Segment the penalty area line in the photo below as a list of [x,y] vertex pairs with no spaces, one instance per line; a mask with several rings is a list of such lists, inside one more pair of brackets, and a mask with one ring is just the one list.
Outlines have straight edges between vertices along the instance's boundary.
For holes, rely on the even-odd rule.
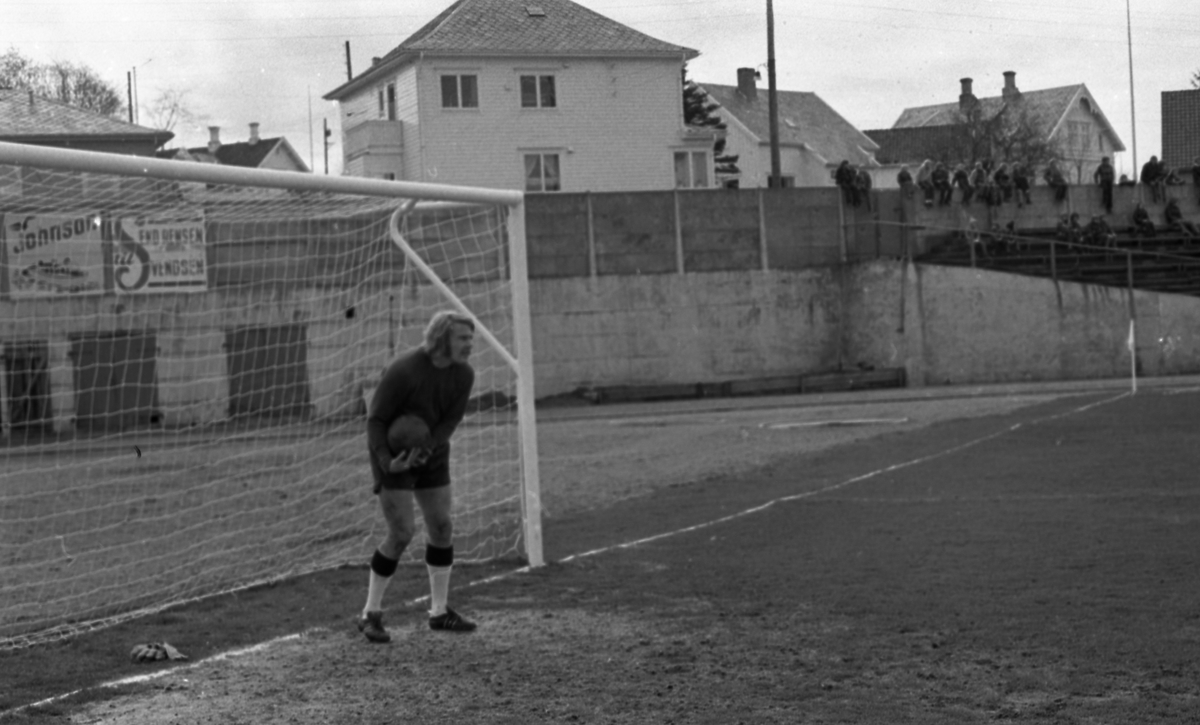
[[1060,413],[1041,417],[1025,423],[1018,422],[1006,428],[935,453],[880,468],[818,489],[776,498],[753,507],[718,518],[659,534],[571,555],[557,561],[561,564],[618,550],[633,548],[664,539],[709,528],[764,511],[778,504],[806,499],[841,489],[866,480],[960,452],[1015,431],[1025,425],[1035,425],[1081,413],[1096,407],[1129,397],[1132,393],[1124,392],[1116,396],[1094,402]]

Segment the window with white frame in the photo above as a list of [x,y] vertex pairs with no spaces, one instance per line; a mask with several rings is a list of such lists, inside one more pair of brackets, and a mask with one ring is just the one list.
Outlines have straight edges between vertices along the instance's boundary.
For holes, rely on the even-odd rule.
[[675,188],[706,188],[710,187],[709,178],[709,154],[705,151],[675,151],[674,156]]
[[561,179],[559,159],[559,153],[525,153],[524,158],[525,188],[526,192],[552,192],[561,190]]
[[478,81],[478,76],[473,74],[444,74],[440,76],[441,84],[442,108],[479,108]]
[[553,108],[557,107],[555,76],[551,75],[520,75],[521,108]]

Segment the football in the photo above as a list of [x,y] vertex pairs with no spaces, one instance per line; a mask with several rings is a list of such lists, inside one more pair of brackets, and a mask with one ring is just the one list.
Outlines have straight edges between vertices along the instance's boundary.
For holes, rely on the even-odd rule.
[[387,444],[393,455],[398,455],[413,448],[428,446],[430,431],[424,420],[416,415],[402,415],[391,423],[388,429]]

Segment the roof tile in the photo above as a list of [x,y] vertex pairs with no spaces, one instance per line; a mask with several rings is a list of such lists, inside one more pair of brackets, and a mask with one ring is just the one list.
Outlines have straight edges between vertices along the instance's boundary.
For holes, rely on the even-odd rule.
[[24,137],[77,136],[171,137],[167,132],[141,126],[71,106],[61,102],[31,95],[27,90],[0,89],[0,138],[12,139]]
[[[857,129],[813,92],[777,91],[776,96],[779,118],[778,130],[780,143],[798,145],[803,144],[830,163],[836,164],[842,160],[848,160],[857,165],[870,163],[877,145],[874,141]],[[760,90],[754,100],[749,100],[734,86],[705,83],[697,83],[705,92],[758,137],[765,140],[771,137],[768,93]]]

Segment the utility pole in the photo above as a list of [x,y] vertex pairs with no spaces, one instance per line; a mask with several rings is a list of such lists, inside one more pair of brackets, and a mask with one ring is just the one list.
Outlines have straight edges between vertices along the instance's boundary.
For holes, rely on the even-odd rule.
[[1134,98],[1134,81],[1132,47],[1130,8],[1129,0],[1126,0],[1127,12],[1127,35],[1129,66],[1130,88],[1131,126],[1133,161],[1133,167],[1130,175],[1135,181],[1138,180],[1139,168],[1137,164],[1136,116]]
[[351,60],[350,41],[345,41],[345,51],[346,61],[347,79],[348,81],[353,79]]
[[773,8],[772,0],[767,0],[768,63],[769,129],[770,135],[771,173],[769,184],[770,188],[781,188],[781,167],[779,143],[778,114],[778,105],[776,85]]
[[133,90],[132,72],[130,70],[127,74],[127,85],[128,111],[129,123],[134,124],[134,113]]

